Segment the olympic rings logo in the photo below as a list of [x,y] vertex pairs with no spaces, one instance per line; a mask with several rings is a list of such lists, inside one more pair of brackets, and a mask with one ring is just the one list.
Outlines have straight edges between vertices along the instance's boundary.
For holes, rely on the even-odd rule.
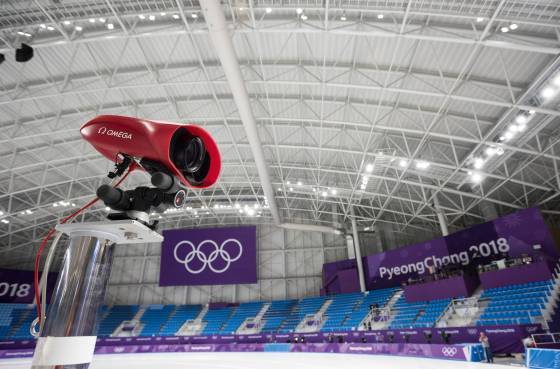
[[448,347],[446,346],[442,348],[442,354],[445,356],[450,357],[454,356],[457,352],[457,348],[453,347]]
[[[174,249],[174,257],[177,262],[183,264],[186,270],[192,274],[200,274],[208,267],[212,272],[220,274],[228,270],[231,264],[232,263],[240,259],[243,253],[243,248],[241,243],[236,239],[231,238],[222,242],[219,247],[214,240],[205,240],[200,242],[196,247],[192,242],[185,240],[178,243]],[[233,257],[228,251],[223,248],[232,243],[237,246],[239,250],[237,254]],[[184,246],[191,248],[184,258],[179,257],[177,253],[179,249]],[[208,256],[201,250],[204,245],[210,245],[213,249]],[[218,260],[219,257],[225,264],[222,268],[216,267],[213,263]],[[198,261],[202,265],[197,269],[192,267],[193,261]]]

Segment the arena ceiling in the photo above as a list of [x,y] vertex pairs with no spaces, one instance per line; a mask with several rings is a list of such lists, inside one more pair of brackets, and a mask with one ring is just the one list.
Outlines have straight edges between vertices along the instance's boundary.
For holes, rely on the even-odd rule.
[[[87,202],[113,166],[80,137],[79,127],[98,114],[116,114],[202,125],[217,138],[223,157],[223,170],[218,185],[203,191],[189,191],[189,209],[153,215],[165,228],[183,225],[249,223],[328,225],[345,223],[354,211],[360,228],[389,224],[400,233],[439,228],[434,199],[453,229],[485,220],[484,206],[494,207],[499,214],[538,204],[553,222],[560,213],[560,117],[560,3],[555,0],[358,0],[350,1],[256,0],[222,1],[220,9],[226,20],[236,59],[230,60],[208,30],[214,16],[196,1],[68,0],[10,0],[0,2],[0,52],[6,55],[0,69],[0,254],[29,259],[39,239],[59,218]],[[13,51],[23,42],[35,48],[33,60],[16,64]],[[101,203],[80,219],[102,219],[107,213]],[[147,183],[146,175],[137,171],[128,181],[128,185]],[[241,84],[231,76],[231,66],[238,65]]]

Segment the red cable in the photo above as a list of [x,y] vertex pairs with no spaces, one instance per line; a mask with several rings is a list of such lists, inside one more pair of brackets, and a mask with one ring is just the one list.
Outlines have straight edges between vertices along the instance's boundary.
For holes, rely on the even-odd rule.
[[[36,301],[38,319],[38,323],[41,324],[41,318],[42,320],[41,311],[40,293],[39,284],[39,271],[40,261],[41,255],[47,243],[52,236],[52,234],[57,230],[53,226],[48,232],[44,238],[37,252],[35,261],[34,278],[35,297]],[[100,198],[96,197],[90,201],[82,207],[73,213],[63,219],[59,224],[64,224],[78,215],[82,212],[90,207],[97,202]],[[132,165],[129,169],[113,187],[118,187],[126,178],[134,168]]]

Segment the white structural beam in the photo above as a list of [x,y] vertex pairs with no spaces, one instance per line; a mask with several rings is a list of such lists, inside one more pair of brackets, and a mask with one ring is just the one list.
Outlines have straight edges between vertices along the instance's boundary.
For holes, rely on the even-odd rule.
[[353,241],[355,256],[358,272],[360,287],[361,293],[366,291],[365,279],[362,261],[361,251],[360,247],[359,238],[356,219],[353,205],[350,205],[351,224],[352,226]]
[[[260,26],[256,28],[244,28],[236,29],[235,33],[240,34],[245,33],[252,34],[256,33],[269,34],[304,34],[313,35],[327,32],[332,35],[413,40],[418,40],[465,45],[473,45],[480,43],[475,39],[466,35],[458,35],[458,31],[465,31],[465,28],[458,28],[441,26],[437,28],[446,32],[447,36],[432,35],[415,32],[409,32],[401,34],[378,28],[360,29],[357,24],[344,27],[331,28],[327,31],[320,27],[297,28],[293,27],[287,27],[286,23],[294,25],[292,17],[280,23],[259,22]],[[64,38],[58,39],[50,37],[46,38],[38,38],[33,44],[34,48],[52,47],[59,45],[66,45],[72,43],[89,43],[112,39],[126,38],[159,37],[163,34],[170,37],[175,35],[188,33],[194,35],[208,34],[208,29],[198,28],[191,31],[187,31],[172,24],[160,24],[159,27],[145,27],[137,26],[134,31],[130,30],[128,34],[121,32],[115,33],[97,32],[93,31],[81,37],[69,40]],[[543,39],[534,36],[530,41],[521,42],[514,38],[499,40],[487,39],[480,42],[482,46],[492,48],[555,55],[560,54],[560,47],[553,44],[553,40],[545,39],[546,44],[543,44]],[[2,47],[0,52],[10,52],[10,47]]]
[[278,226],[285,229],[287,229],[305,231],[319,232],[328,233],[340,234],[342,232],[341,231],[333,227],[316,225],[308,224],[283,223]]
[[444,213],[443,209],[441,209],[438,196],[433,196],[434,202],[434,206],[438,219],[441,231],[443,236],[447,236],[449,233],[447,224],[447,220]]
[[281,224],[280,214],[276,203],[273,189],[256,123],[251,107],[249,96],[242,75],[231,37],[229,33],[225,17],[219,0],[207,0],[202,3],[202,8],[209,31],[209,34],[227,79],[250,145],[264,193],[269,204],[271,213],[275,223]]

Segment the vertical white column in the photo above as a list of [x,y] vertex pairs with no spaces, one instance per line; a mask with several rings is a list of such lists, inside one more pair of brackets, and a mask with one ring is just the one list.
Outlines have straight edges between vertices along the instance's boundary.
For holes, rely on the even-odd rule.
[[443,236],[447,236],[449,233],[447,225],[447,221],[445,215],[443,211],[440,207],[439,199],[437,195],[433,197],[435,210],[437,215],[441,230]]
[[356,263],[358,268],[358,271],[360,287],[361,292],[365,292],[366,290],[364,272],[363,267],[360,247],[357,226],[353,206],[350,207],[351,220],[353,236],[353,240]]

